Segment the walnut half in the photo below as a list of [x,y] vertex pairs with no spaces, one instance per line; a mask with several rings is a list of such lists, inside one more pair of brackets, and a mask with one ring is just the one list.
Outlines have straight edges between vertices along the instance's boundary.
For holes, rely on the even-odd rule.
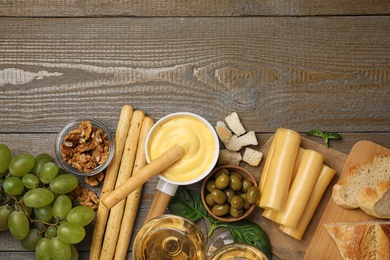
[[97,186],[103,181],[104,177],[104,173],[102,172],[99,173],[93,176],[89,176],[85,177],[85,181],[88,185],[93,186]]

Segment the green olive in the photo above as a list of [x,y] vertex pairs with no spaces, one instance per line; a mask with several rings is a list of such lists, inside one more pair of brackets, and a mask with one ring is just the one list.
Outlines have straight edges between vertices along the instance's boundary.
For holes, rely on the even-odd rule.
[[243,198],[244,202],[243,207],[245,209],[249,209],[251,206],[247,199],[247,195],[246,193],[242,193],[239,195]]
[[233,197],[230,204],[232,208],[239,209],[243,208],[244,203],[244,199],[239,195],[237,195]]
[[233,171],[230,173],[230,176],[237,176],[242,182],[243,178],[243,177],[240,173]]
[[242,182],[239,177],[235,176],[237,175],[234,175],[230,176],[230,182],[229,186],[232,190],[236,191],[240,191],[242,188]]
[[230,180],[229,176],[228,176],[224,174],[223,174],[219,176],[215,179],[215,187],[218,189],[224,189],[229,186]]
[[206,187],[207,191],[212,192],[215,188],[215,181],[213,180],[208,180],[206,184]]
[[216,203],[212,198],[211,193],[209,193],[206,197],[205,199],[208,206],[209,205],[211,207],[215,205]]
[[257,202],[260,196],[260,192],[258,188],[254,186],[253,186],[249,188],[247,192],[247,199],[250,204],[253,204]]
[[219,177],[221,175],[225,175],[230,176],[230,174],[228,170],[224,168],[225,169],[222,169],[216,172],[214,176],[215,179]]
[[228,188],[224,190],[225,195],[226,193],[227,198],[227,202],[230,204],[232,198],[236,195],[235,191],[231,190],[233,189]]
[[243,180],[242,184],[242,188],[241,191],[245,193],[245,191],[246,193],[248,189],[253,186],[253,183],[249,180]]
[[212,210],[213,214],[215,214],[217,216],[223,216],[227,214],[228,213],[229,213],[230,208],[228,204],[218,205],[218,204],[214,206],[213,206]]
[[229,212],[231,216],[237,218],[242,216],[244,211],[243,211],[242,207],[241,209],[236,209],[232,207],[230,207],[230,211]]
[[214,189],[211,193],[211,197],[216,203],[221,205],[225,203],[227,198],[226,194],[222,191],[218,189]]

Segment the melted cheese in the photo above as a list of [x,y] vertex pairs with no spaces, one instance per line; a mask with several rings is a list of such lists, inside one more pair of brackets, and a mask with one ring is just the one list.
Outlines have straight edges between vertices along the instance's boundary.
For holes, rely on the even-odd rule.
[[156,128],[150,138],[148,150],[150,156],[150,160],[152,161],[175,144],[179,144],[185,149],[185,154],[183,157],[160,173],[161,175],[172,181],[179,182],[186,182],[195,179],[204,173],[210,166],[215,156],[215,152],[217,148],[215,144],[215,139],[211,131],[204,122],[194,117],[186,115],[180,115],[182,116],[173,117],[164,122]]

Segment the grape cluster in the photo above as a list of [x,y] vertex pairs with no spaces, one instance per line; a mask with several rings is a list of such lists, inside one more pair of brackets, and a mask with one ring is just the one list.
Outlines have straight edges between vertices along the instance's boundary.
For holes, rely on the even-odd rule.
[[7,145],[0,144],[0,231],[8,230],[15,239],[20,240],[22,246],[28,250],[34,250],[37,260],[55,259],[78,259],[78,253],[74,245],[80,242],[84,239],[86,232],[84,227],[94,219],[94,211],[88,206],[74,206],[67,194],[78,186],[78,180],[74,175],[67,173],[55,163],[50,155],[44,153],[34,157],[30,154],[22,154],[12,157],[10,149]]

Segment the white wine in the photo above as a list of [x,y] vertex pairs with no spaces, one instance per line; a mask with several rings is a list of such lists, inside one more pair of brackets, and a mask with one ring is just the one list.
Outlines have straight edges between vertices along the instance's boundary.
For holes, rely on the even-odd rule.
[[165,214],[151,220],[144,225],[136,236],[133,247],[133,256],[134,260],[153,260],[157,259],[166,260],[206,260],[206,243],[203,234],[195,223],[185,218],[170,214]]
[[252,246],[244,244],[238,243],[233,243],[224,246],[218,249],[210,256],[209,260],[268,260],[267,256],[264,254],[258,249]]

